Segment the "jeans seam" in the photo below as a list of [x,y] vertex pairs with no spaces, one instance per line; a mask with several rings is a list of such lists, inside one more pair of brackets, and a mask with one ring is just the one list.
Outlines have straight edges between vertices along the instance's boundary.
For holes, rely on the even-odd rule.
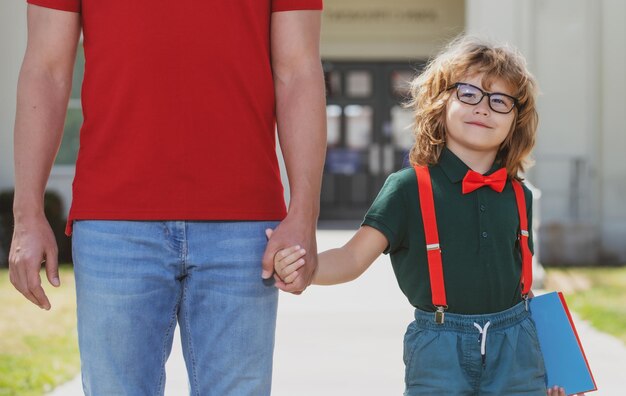
[[170,249],[175,250],[177,249],[175,245],[172,243],[171,238],[171,234],[167,224],[167,222],[160,222],[164,236],[165,242],[166,240],[167,245]]
[[167,345],[167,341],[170,337],[172,330],[176,324],[176,313],[178,309],[178,303],[174,305],[171,317],[170,324],[164,336],[162,347],[161,369],[161,373],[158,386],[158,392],[155,394],[163,394],[165,382],[164,383],[165,375],[165,366],[167,354],[166,345]]
[[187,270],[188,250],[189,252],[188,243],[188,225],[187,221],[183,221],[183,240],[181,248],[181,262],[183,270],[183,274],[187,274]]
[[[189,319],[189,309],[187,305],[187,278],[183,282],[183,289],[182,302],[185,306],[183,311],[185,312],[183,319],[185,330],[187,334],[189,356],[189,360],[191,367],[189,368],[190,376],[190,381],[193,381],[192,389],[195,389],[195,395],[200,396],[199,391],[199,386],[197,378],[195,355],[193,349],[192,335],[191,333]],[[181,329],[182,332],[182,326]]]

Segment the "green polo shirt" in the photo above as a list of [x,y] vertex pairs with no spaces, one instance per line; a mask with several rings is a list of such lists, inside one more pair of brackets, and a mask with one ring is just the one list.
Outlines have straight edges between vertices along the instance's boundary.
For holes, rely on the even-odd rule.
[[[440,156],[439,163],[430,168],[442,257],[445,286],[449,312],[468,314],[479,314],[497,312],[507,309],[521,301],[520,291],[521,255],[518,243],[519,218],[514,192],[509,179],[503,191],[499,193],[486,186],[467,194],[462,194],[462,179],[470,168],[446,148]],[[412,166],[390,175],[365,217],[363,225],[374,227],[385,235],[389,244],[385,252],[389,254],[400,287],[412,305],[422,310],[433,311],[424,232],[415,172]],[[532,192],[524,185],[529,228],[532,228]],[[493,173],[500,167],[495,163],[487,174]],[[532,232],[528,243],[533,251]]]

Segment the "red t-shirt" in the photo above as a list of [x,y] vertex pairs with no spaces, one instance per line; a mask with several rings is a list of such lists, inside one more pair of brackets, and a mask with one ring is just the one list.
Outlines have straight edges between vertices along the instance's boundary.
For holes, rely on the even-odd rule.
[[81,13],[86,63],[82,93],[84,121],[80,134],[80,144],[67,231],[69,236],[72,221],[80,219],[157,220],[281,220],[286,212],[275,149],[275,99],[270,57],[270,18],[272,12],[322,8],[322,0],[237,0],[201,1],[181,0],[156,3],[151,0],[26,0],[34,5]]

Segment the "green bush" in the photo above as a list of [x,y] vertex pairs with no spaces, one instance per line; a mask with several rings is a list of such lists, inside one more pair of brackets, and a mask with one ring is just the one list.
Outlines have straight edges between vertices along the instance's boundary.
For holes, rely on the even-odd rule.
[[[46,216],[54,233],[59,251],[59,262],[71,263],[71,239],[64,234],[66,221],[64,214],[62,201],[59,195],[53,192],[46,192],[44,196],[44,211]],[[5,191],[0,193],[0,267],[8,267],[8,255],[10,247],[13,230],[14,221],[13,214],[13,203],[14,191]]]

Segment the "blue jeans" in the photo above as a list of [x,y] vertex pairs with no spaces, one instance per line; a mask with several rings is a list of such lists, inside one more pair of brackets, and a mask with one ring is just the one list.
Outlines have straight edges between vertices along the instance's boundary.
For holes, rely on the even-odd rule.
[[433,312],[415,311],[415,321],[409,325],[404,341],[404,359],[406,367],[405,383],[406,387],[405,396],[424,395],[489,395],[494,396],[511,395],[546,396],[545,368],[534,324],[523,302],[513,307],[498,313],[481,315],[465,315],[446,313],[444,324],[435,324]]
[[266,245],[265,228],[275,228],[277,222],[108,221],[107,221],[75,221],[73,232],[73,251],[77,298],[78,329],[84,391],[87,396],[150,396],[163,394],[165,381],[165,363],[170,353],[176,322],[180,325],[183,352],[187,368],[191,395],[204,396],[253,396],[270,395],[275,327],[278,295],[276,287],[264,285],[261,278],[261,259]]

